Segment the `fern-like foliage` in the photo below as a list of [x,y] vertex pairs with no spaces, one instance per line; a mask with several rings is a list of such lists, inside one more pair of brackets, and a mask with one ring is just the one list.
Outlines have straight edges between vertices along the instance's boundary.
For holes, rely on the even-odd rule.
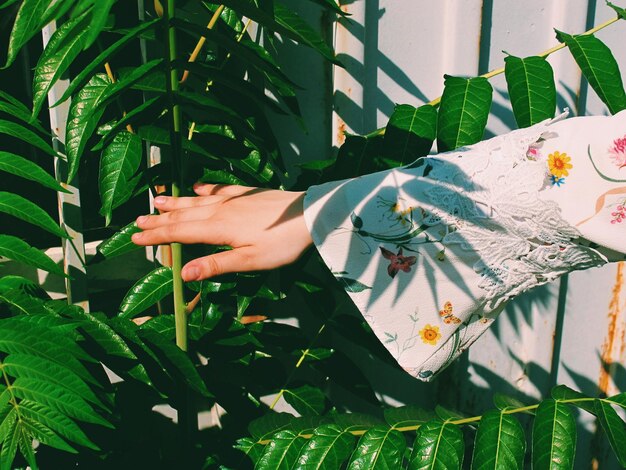
[[[562,385],[552,389],[552,397],[533,405],[525,405],[501,395],[496,396],[495,403],[497,407],[480,416],[460,417],[442,408],[430,412],[410,406],[393,409],[380,424],[361,423],[347,415],[331,415],[315,419],[294,417],[285,413],[268,415],[250,425],[250,437],[240,439],[237,446],[259,470],[316,468],[328,470],[341,468],[365,470],[384,468],[395,469],[464,469],[464,457],[471,454],[471,468],[481,469],[502,468],[523,468],[527,456],[532,460],[534,468],[572,469],[574,464],[577,431],[573,413],[576,407],[596,415],[620,464],[626,466],[624,424],[615,409],[626,409],[626,397],[624,393],[604,399],[588,397]],[[524,416],[527,432],[516,415]],[[471,447],[466,449],[466,443],[474,441]]]

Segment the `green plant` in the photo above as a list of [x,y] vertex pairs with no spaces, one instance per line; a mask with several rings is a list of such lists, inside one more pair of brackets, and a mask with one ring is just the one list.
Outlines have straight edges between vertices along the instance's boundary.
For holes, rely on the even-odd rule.
[[[349,459],[349,468],[398,468],[405,462],[412,468],[454,468],[465,452],[462,423],[469,429],[480,417],[463,418],[439,406],[435,414],[412,407],[386,410],[384,418],[344,413],[350,407],[330,393],[332,386],[342,387],[375,409],[381,405],[361,371],[331,338],[334,333],[357,338],[384,361],[390,359],[360,321],[346,313],[346,299],[314,258],[279,272],[225,276],[214,281],[183,284],[179,275],[183,257],[195,257],[224,247],[189,247],[185,252],[178,245],[172,246],[172,266],[157,266],[132,286],[116,310],[93,314],[48,297],[41,287],[19,276],[0,278],[0,445],[0,469],[22,464],[103,468],[132,466],[245,468],[249,455],[258,468],[290,468],[298,462],[317,468],[337,468]],[[188,195],[195,180],[281,188],[287,178],[268,113],[287,114],[298,120],[297,87],[279,67],[277,35],[313,49],[330,62],[338,62],[319,34],[292,10],[293,2],[239,0],[158,2],[141,11],[150,19],[130,18],[124,2],[83,0],[71,1],[11,0],[0,3],[3,13],[15,16],[8,44],[7,67],[50,20],[59,26],[39,57],[34,73],[32,109],[0,89],[0,133],[67,162],[67,183],[82,176],[79,170],[99,154],[101,211],[106,224],[115,223],[114,211],[130,200],[165,186],[174,196]],[[481,140],[492,100],[488,77],[448,77],[442,99],[420,107],[398,105],[386,128],[365,136],[348,136],[336,159],[307,163],[295,186],[358,175],[408,163],[428,153],[436,138],[441,151]],[[611,406],[626,404],[622,396],[593,400],[561,387],[539,405],[525,406],[499,396],[496,409],[481,418],[473,453],[476,467],[494,467],[498,459],[524,460],[523,430],[511,414],[535,411],[535,427],[554,427],[554,432],[538,435],[532,459],[560,458],[565,469],[575,450],[569,403],[598,415],[621,462],[625,463],[623,423]],[[549,51],[537,57],[506,59],[506,73],[514,114],[522,128],[555,115],[555,89],[552,68],[543,58]],[[613,113],[626,108],[626,98],[617,66],[609,50],[593,35],[557,35],[571,51],[591,84]],[[66,72],[73,78],[58,103],[71,99],[64,152],[51,147],[51,135],[39,120],[48,92]],[[61,238],[69,235],[43,210],[21,195],[0,191],[0,210]],[[41,251],[12,235],[0,234],[0,255],[61,276],[68,275]],[[11,151],[0,151],[0,170],[59,192],[66,189],[33,162]],[[292,326],[262,321],[268,312],[277,316],[299,304],[315,305],[313,334]],[[100,258],[110,259],[135,249],[129,236],[138,230],[129,218],[98,250]],[[219,405],[226,410],[219,427],[197,431],[197,412]],[[178,425],[161,418],[152,408],[166,402],[178,411]],[[344,16],[333,0],[309,0],[334,17]],[[161,163],[148,167],[144,143],[160,148]],[[302,417],[272,412],[276,403],[284,398]],[[623,9],[609,4],[618,15],[601,28],[626,17]],[[112,384],[104,365],[125,380]],[[137,45],[146,44],[147,56],[143,61]],[[145,322],[133,321],[141,314],[151,317]],[[261,398],[275,396],[269,407]],[[414,442],[410,458],[407,438]],[[43,444],[34,452],[33,439]],[[428,451],[441,443],[441,452]],[[508,453],[491,452],[504,447]]]

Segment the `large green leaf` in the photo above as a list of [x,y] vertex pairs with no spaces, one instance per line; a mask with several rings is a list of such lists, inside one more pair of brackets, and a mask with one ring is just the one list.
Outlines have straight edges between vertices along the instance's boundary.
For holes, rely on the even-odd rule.
[[88,448],[99,450],[99,449],[72,420],[68,418],[64,415],[45,405],[27,400],[22,400],[19,405],[20,414],[27,417],[31,420],[41,423],[64,438]]
[[588,82],[608,108],[612,115],[626,108],[626,97],[619,67],[610,49],[600,40],[592,35],[571,35],[557,30],[557,39],[566,44]]
[[132,234],[142,231],[137,226],[135,221],[125,226],[108,239],[102,242],[97,248],[98,252],[108,259],[143,247],[133,243],[131,239]]
[[10,36],[7,55],[7,61],[4,68],[8,67],[15,59],[17,54],[29,39],[40,32],[42,19],[45,15],[46,11],[52,2],[52,0],[24,0],[16,16]]
[[410,163],[417,158],[428,154],[436,137],[437,115],[436,109],[430,105],[426,105],[416,108],[407,104],[397,105],[386,127],[384,138],[386,154],[391,158],[398,160],[400,164]]
[[53,219],[42,209],[28,200],[18,195],[6,192],[0,191],[0,211],[11,215],[41,228],[49,232],[62,238],[68,238],[67,233],[59,227]]
[[171,267],[159,267],[149,273],[141,279],[132,287],[124,298],[120,307],[120,316],[127,318],[131,318],[142,312],[172,292],[173,288],[173,279]]
[[63,276],[64,274],[62,267],[59,266],[43,252],[30,246],[29,244],[18,238],[13,236],[0,234],[0,256],[4,257],[41,269],[45,271]]
[[336,61],[336,58],[332,50],[323,40],[318,33],[292,10],[276,1],[272,2],[275,10],[271,13],[267,13],[255,5],[255,2],[248,0],[210,0],[210,3],[223,4],[251,19],[261,25],[266,27],[270,30],[280,34],[301,44],[307,45],[315,50],[330,61]]
[[397,429],[410,426],[419,426],[436,417],[432,411],[428,411],[414,405],[407,405],[405,406],[385,409],[384,412],[385,421],[391,426]]
[[110,224],[113,209],[124,203],[132,196],[137,180],[133,178],[138,171],[142,155],[142,145],[140,137],[127,131],[123,131],[116,135],[112,142],[107,146],[103,152],[100,164],[99,187],[102,203],[101,214],[105,217],[106,225]]
[[44,314],[54,314],[54,312],[48,308],[46,306],[41,299],[38,299],[24,292],[20,289],[2,289],[0,292],[0,303],[6,304],[12,312],[17,315]]
[[610,444],[619,462],[622,467],[626,467],[626,425],[611,405],[605,402],[598,400],[595,405],[597,416],[602,428],[608,437]]
[[556,385],[551,391],[551,397],[557,401],[569,400],[571,405],[578,407],[590,413],[595,414],[595,408],[594,404],[598,399],[587,396],[564,385]]
[[537,56],[522,58],[508,55],[505,59],[505,75],[511,103],[516,121],[520,128],[531,126],[544,120],[554,117],[556,106],[556,90],[553,71],[551,65],[542,57]]
[[86,35],[83,48],[85,49],[92,45],[104,27],[105,25],[111,9],[116,0],[98,0],[93,2],[94,5],[91,11],[91,21],[89,25],[87,37]]
[[411,470],[445,470],[458,469],[462,468],[464,453],[464,447],[463,434],[461,430],[457,425],[437,419],[434,419],[419,427],[408,467]]
[[352,454],[348,466],[348,470],[385,469],[394,469],[401,468],[404,452],[406,448],[406,442],[404,437],[400,432],[385,426],[375,426],[368,430],[359,440],[356,448]]
[[262,455],[256,463],[255,469],[262,470],[291,470],[296,462],[300,453],[301,448],[307,441],[298,435],[298,433],[290,430],[284,430],[278,432],[272,436]]
[[301,416],[312,415],[321,415],[324,411],[326,407],[326,399],[324,394],[319,388],[308,385],[304,385],[297,388],[291,388],[283,390],[283,397]]
[[342,464],[347,460],[354,446],[356,439],[349,431],[342,428],[335,424],[327,424],[315,428],[311,437],[301,450],[297,463],[296,468],[303,470],[332,470],[341,468]]
[[68,193],[70,192],[60,185],[57,181],[38,165],[20,156],[8,152],[0,151],[0,170],[38,183],[53,190]]
[[452,150],[462,146],[474,144],[482,139],[489,115],[492,97],[492,88],[487,79],[483,77],[465,78],[445,75],[444,89],[439,110],[437,129],[437,140],[439,152]]
[[49,134],[49,131],[44,130],[41,126],[39,122],[32,119],[31,112],[30,110],[20,105],[18,106],[11,102],[0,101],[0,113],[4,113],[8,115],[18,119],[25,123],[27,123],[38,130],[43,135]]
[[194,365],[187,354],[167,338],[151,328],[141,328],[137,330],[137,334],[152,351],[162,364],[177,382],[184,382],[197,392],[205,397],[210,398],[211,396]]
[[35,68],[33,80],[33,116],[37,116],[46,98],[49,91],[55,83],[66,71],[83,48],[85,36],[88,32],[86,16],[81,16],[65,23],[54,32],[39,59]]
[[6,134],[16,138],[36,147],[48,154],[56,158],[57,154],[49,144],[32,131],[19,124],[9,121],[0,119],[0,134]]
[[113,426],[94,411],[92,407],[76,393],[35,378],[17,378],[13,383],[11,388],[13,393],[17,398],[24,399],[44,404],[65,415],[72,418],[89,423],[98,424],[103,426],[112,428]]
[[156,68],[162,64],[163,59],[155,59],[153,60],[134,68],[105,90],[95,105],[96,109],[99,106],[105,106],[131,87],[145,76],[154,72]]
[[88,141],[96,128],[101,117],[104,111],[104,107],[98,107],[97,105],[109,86],[113,84],[106,74],[101,73],[93,76],[89,81],[73,98],[70,107],[66,127],[66,142],[65,146],[68,162],[68,182],[72,181],[78,169],[79,162]]
[[559,469],[573,469],[576,441],[576,424],[570,406],[553,399],[545,399],[538,407],[533,427],[532,455],[534,468]]
[[96,70],[98,70],[127,44],[134,39],[147,30],[156,26],[161,19],[156,17],[156,19],[142,23],[126,32],[121,38],[103,51],[95,58],[72,80],[69,86],[63,95],[55,105],[56,105],[66,100],[73,95],[76,90],[83,87],[91,78]]
[[523,465],[526,443],[523,429],[516,418],[496,410],[491,410],[484,414],[481,419],[476,435],[472,463],[472,469],[482,470],[493,469],[514,469],[523,468]]
[[328,60],[337,64],[339,63],[331,47],[329,47],[319,34],[291,8],[288,7],[277,1],[274,1],[274,15],[276,22],[282,26],[287,30],[292,32],[297,42],[311,47]]
[[24,377],[38,379],[53,385],[59,388],[64,388],[86,400],[99,406],[104,407],[102,403],[80,377],[70,370],[54,362],[44,358],[21,353],[7,355],[3,360],[3,370],[10,376],[15,378]]

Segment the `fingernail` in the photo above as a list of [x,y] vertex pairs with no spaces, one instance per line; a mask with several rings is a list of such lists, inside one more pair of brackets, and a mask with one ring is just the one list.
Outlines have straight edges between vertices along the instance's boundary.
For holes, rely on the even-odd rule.
[[143,237],[143,233],[141,232],[137,232],[139,233],[136,233],[131,236],[131,240],[134,241],[138,241]]
[[200,182],[196,182],[195,184],[194,182],[193,189],[196,189],[204,185],[206,183]]
[[136,222],[138,225],[141,224],[146,221],[148,217],[146,216],[139,216],[136,220]]
[[185,268],[183,272],[183,277],[188,281],[192,281],[196,280],[199,276],[199,269],[195,267],[188,267],[190,268]]
[[167,198],[163,196],[158,196],[154,199],[154,203],[160,205],[160,204],[164,204],[167,200]]

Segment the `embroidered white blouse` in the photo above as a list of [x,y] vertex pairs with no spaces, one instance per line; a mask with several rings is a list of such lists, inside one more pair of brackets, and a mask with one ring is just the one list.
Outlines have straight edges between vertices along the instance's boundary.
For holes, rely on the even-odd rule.
[[419,159],[408,166],[344,181],[332,182],[309,188],[305,200],[305,218],[315,244],[325,262],[343,286],[381,341],[404,370],[422,380],[429,380],[482,335],[512,297],[574,270],[585,269],[624,259],[626,245],[626,110],[612,117],[583,117],[551,120],[454,151]]

